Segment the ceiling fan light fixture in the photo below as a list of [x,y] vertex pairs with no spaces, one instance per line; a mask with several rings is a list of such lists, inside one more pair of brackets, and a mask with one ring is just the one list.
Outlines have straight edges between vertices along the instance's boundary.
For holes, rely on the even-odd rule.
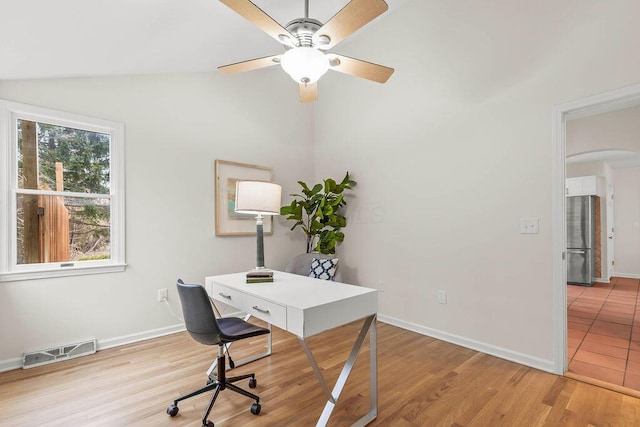
[[280,63],[284,71],[292,77],[292,79],[298,83],[307,84],[313,83],[320,79],[325,74],[329,68],[329,61],[325,54],[315,48],[307,47],[298,47],[289,50],[282,55]]

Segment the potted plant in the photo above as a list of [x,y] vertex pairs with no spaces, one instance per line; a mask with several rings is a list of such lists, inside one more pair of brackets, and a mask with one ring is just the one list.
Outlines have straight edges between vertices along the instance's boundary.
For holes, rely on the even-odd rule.
[[316,184],[310,188],[304,181],[298,181],[302,189],[302,194],[291,194],[294,198],[290,205],[282,206],[280,211],[281,215],[287,215],[286,219],[296,221],[290,230],[300,227],[307,237],[306,248],[307,254],[313,251],[325,254],[335,254],[336,245],[344,240],[344,233],[340,230],[348,224],[345,217],[341,212],[346,203],[344,196],[345,190],[349,190],[356,185],[347,172],[340,184],[330,178],[326,179],[321,183]]

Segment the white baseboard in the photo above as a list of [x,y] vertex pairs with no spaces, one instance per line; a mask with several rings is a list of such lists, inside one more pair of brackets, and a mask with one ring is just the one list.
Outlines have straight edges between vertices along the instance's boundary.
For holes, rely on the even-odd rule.
[[[142,332],[128,335],[101,340],[97,340],[97,351],[154,338],[179,332],[184,331],[185,327],[183,323]],[[0,372],[2,372],[22,368],[22,357],[3,360],[0,360]]]
[[[468,348],[548,372],[554,373],[553,361],[538,358],[517,352],[462,337],[402,320],[389,316],[379,314],[377,319],[382,322],[421,334]],[[183,323],[143,332],[97,341],[97,351],[141,341],[175,333],[186,330]],[[0,361],[0,372],[22,368],[22,357]],[[225,316],[236,316],[241,313],[232,313]]]
[[617,277],[628,278],[640,278],[640,274],[630,273],[623,273],[615,272],[613,276]]
[[18,357],[20,358],[16,358],[8,359],[0,361],[0,372],[3,372],[19,368],[23,367],[22,366],[22,357]]
[[184,323],[142,332],[103,340],[98,340],[97,345],[97,349],[98,351],[110,348],[132,343],[150,339],[183,331],[185,330]]
[[381,314],[378,314],[378,319],[382,322],[434,338],[471,349],[494,356],[511,361],[547,372],[554,373],[554,365],[553,360],[546,360],[517,352],[507,349],[491,345],[423,326]]

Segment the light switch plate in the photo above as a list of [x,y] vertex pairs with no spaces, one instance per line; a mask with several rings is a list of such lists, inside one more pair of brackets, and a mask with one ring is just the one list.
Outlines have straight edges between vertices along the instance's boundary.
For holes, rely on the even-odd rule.
[[438,303],[443,304],[447,304],[447,292],[443,290],[439,290],[438,293]]
[[521,234],[539,234],[539,218],[535,217],[533,218],[520,218],[520,225],[519,229]]

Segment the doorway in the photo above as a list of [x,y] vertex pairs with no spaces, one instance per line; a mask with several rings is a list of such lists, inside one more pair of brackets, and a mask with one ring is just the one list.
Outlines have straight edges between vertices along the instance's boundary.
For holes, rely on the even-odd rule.
[[[571,211],[572,202],[583,201],[587,198],[595,202],[595,237],[591,252],[595,253],[595,280],[591,287],[572,285],[567,286],[568,371],[565,375],[591,382],[601,381],[611,385],[640,391],[640,315],[636,320],[636,314],[640,308],[637,303],[640,281],[640,266],[638,262],[627,262],[631,258],[640,258],[638,243],[628,245],[639,233],[632,230],[632,220],[639,217],[637,205],[640,201],[639,194],[629,194],[629,188],[638,192],[640,176],[640,106],[579,119],[568,120],[566,130],[566,173],[570,196],[580,192],[585,195],[575,198],[567,197],[567,209]],[[620,261],[614,271],[614,212],[618,207],[624,210],[617,220],[621,232]],[[621,196],[614,199],[615,185],[622,189]],[[568,280],[572,277],[571,256],[569,256]],[[595,185],[571,186],[575,182]],[[580,236],[582,230],[572,229]],[[569,255],[575,250],[567,249]]]
[[[628,108],[640,106],[640,85],[635,85],[556,106],[553,110],[553,130],[552,134],[554,151],[553,180],[554,184],[553,199],[553,270],[554,276],[553,299],[554,321],[554,367],[557,373],[561,375],[567,371],[569,356],[567,349],[568,340],[567,325],[568,313],[567,302],[572,302],[576,295],[582,293],[579,288],[568,296],[566,281],[566,233],[565,180],[567,176],[566,156],[567,152],[567,121],[585,118]],[[605,264],[601,275],[607,278],[611,276],[609,269],[613,269],[611,265]],[[612,243],[604,251],[613,253]],[[609,290],[613,289],[616,283],[608,284]]]

